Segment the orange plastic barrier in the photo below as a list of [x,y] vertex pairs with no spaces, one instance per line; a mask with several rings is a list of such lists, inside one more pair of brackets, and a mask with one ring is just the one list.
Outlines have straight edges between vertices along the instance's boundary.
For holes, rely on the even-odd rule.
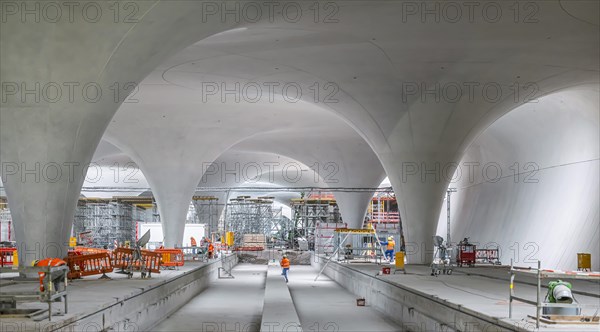
[[68,278],[73,279],[80,278],[84,276],[102,274],[112,272],[114,268],[111,262],[110,255],[106,253],[87,254],[83,255],[74,253],[70,253],[66,260],[69,268]]
[[84,254],[89,254],[106,253],[110,254],[110,251],[106,249],[95,248],[91,248],[87,247],[78,246],[73,249]]
[[[133,254],[134,250],[130,248],[119,247],[114,250],[112,254],[113,266],[117,268],[124,270],[129,266],[129,262],[133,259]],[[141,250],[142,259],[145,260],[145,264],[148,271],[155,273],[160,273],[160,261],[162,257],[160,253],[148,250]],[[134,264],[135,269],[140,269],[140,263],[139,261]]]
[[184,265],[184,255],[182,249],[157,249],[153,252],[160,253],[162,257],[161,262],[161,266],[170,267],[176,267]]
[[14,248],[0,248],[0,267],[11,266],[13,265],[14,259],[14,254],[17,250]]

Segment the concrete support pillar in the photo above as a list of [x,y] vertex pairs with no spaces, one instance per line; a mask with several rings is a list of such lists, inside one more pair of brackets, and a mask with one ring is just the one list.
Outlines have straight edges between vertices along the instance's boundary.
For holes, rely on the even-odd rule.
[[[406,243],[406,252],[408,261],[413,264],[427,264],[431,263],[434,251],[433,244],[433,236],[435,235],[441,207],[446,189],[454,170],[451,163],[440,161],[446,159],[424,154],[417,156],[413,154],[405,154],[402,159],[388,155],[383,155],[381,159],[397,197],[404,235]],[[447,178],[444,173],[444,167],[450,167]]]
[[34,8],[27,18],[20,13],[22,0],[5,7],[7,11],[0,30],[0,76],[2,80],[2,100],[0,106],[0,158],[3,179],[15,227],[16,239],[24,256],[19,257],[23,261],[49,256],[64,256],[71,229],[76,202],[83,182],[86,168],[103,133],[118,107],[133,90],[134,85],[168,56],[183,47],[232,26],[236,22],[201,22],[203,8],[201,4],[185,1],[166,4],[156,1],[131,1],[136,14],[131,17],[123,15],[115,21],[115,3],[100,1],[94,4],[96,18],[77,16],[70,21],[63,5],[63,15],[55,20],[44,17],[34,3],[26,8]]
[[2,166],[2,179],[5,186],[15,230],[15,237],[19,250],[20,260],[24,262],[47,257],[65,257],[74,216],[74,212],[88,165],[104,129],[110,118],[105,114],[82,114],[81,108],[70,106],[11,104],[6,103],[0,110],[0,162]]
[[366,212],[370,201],[373,196],[373,192],[336,192],[335,195],[336,201],[340,209],[341,216],[344,222],[347,223],[349,228],[360,228],[362,227]]
[[[162,198],[161,194],[156,196],[159,213],[161,217],[164,239],[164,245],[169,248],[176,247],[180,247],[185,243],[189,243],[189,239],[185,239],[183,238],[189,203],[189,198],[187,201],[182,197],[177,198],[171,197]],[[170,197],[169,193],[163,193],[164,194]]]
[[[154,153],[150,147],[155,145],[146,146],[140,144],[137,153],[128,147],[121,146],[142,169],[151,188],[156,201],[163,231],[163,243],[166,248],[181,247],[190,240],[183,238],[188,210],[200,176],[200,170],[195,170],[193,162],[187,163],[173,156]],[[140,160],[146,161],[143,165]],[[162,163],[160,158],[165,158]]]

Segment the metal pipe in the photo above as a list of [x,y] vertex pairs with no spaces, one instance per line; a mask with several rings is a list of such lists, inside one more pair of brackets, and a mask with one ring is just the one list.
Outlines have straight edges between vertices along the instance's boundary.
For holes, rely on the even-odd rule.
[[[208,191],[223,192],[231,191],[240,192],[256,192],[260,191],[273,192],[287,192],[310,191],[341,192],[366,192],[389,193],[393,193],[394,191],[392,187],[278,187],[257,186],[253,187],[197,187],[195,191],[202,192]],[[129,187],[107,186],[85,186],[80,190],[83,192],[127,192],[148,191],[152,188],[144,187]],[[0,186],[0,190],[5,187]]]
[[447,231],[446,246],[449,247],[451,246],[451,235],[450,237],[451,229],[451,212],[450,214],[451,208],[451,194],[452,192],[456,192],[458,190],[455,188],[448,188],[447,191]]
[[541,261],[538,260],[537,281],[537,296],[536,317],[536,328],[539,329],[540,321],[541,300],[541,296],[540,298],[541,292]]
[[515,275],[513,268],[513,260],[511,257],[510,272],[510,276],[509,295],[509,318],[512,318],[512,306],[514,292],[513,294],[514,283],[514,279]]

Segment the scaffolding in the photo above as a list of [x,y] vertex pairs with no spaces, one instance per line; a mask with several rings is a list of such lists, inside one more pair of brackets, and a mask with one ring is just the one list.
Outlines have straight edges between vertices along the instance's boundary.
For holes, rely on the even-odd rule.
[[0,197],[0,242],[9,242],[14,241],[14,231],[11,214],[5,197]]
[[234,246],[241,247],[245,245],[243,237],[251,234],[258,235],[264,235],[265,241],[270,243],[277,239],[278,234],[287,231],[291,225],[288,218],[282,216],[282,209],[273,209],[273,203],[274,197],[262,197],[252,198],[249,196],[239,196],[236,198],[231,198],[226,208],[225,231],[230,231],[234,233]]
[[126,204],[130,204],[134,206],[133,211],[133,217],[135,221],[140,222],[146,223],[153,222],[160,222],[160,217],[156,203],[153,196],[113,196],[112,200],[117,202]]
[[368,208],[365,220],[367,228],[371,227],[384,236],[388,236],[399,237],[400,249],[404,251],[404,240],[400,215],[398,209],[398,204],[395,195],[390,192],[377,192],[373,197]]
[[219,209],[218,198],[213,196],[193,196],[192,201],[194,209],[195,218],[194,219],[194,223],[204,224],[206,234],[213,234],[218,233],[219,229]]
[[[317,225],[322,224],[339,223],[341,220],[338,206],[332,194],[311,194],[307,198],[291,199],[292,217],[294,224],[292,237],[296,242],[298,238],[305,238],[308,242],[309,250],[314,250],[315,246]],[[294,242],[294,247],[298,244]]]
[[99,248],[106,247],[113,247],[117,244],[123,244],[127,242],[136,242],[136,232],[137,228],[138,208],[132,204],[120,201],[113,201],[106,199],[91,199],[87,198],[79,200],[76,210],[73,228],[74,235],[78,238],[78,242],[86,246]]

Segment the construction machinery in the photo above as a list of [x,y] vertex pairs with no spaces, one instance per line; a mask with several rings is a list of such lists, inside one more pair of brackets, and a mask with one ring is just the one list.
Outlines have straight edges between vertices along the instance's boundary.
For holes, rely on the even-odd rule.
[[476,245],[469,243],[469,238],[465,238],[459,242],[458,247],[458,253],[457,262],[458,266],[474,266],[476,262],[477,256],[476,251]]
[[[597,304],[582,304],[577,302],[574,296],[571,283],[562,281],[566,279],[574,279],[591,281],[596,283],[600,281],[600,274],[594,272],[572,271],[564,271],[549,269],[541,269],[541,261],[537,261],[537,268],[525,267],[515,267],[511,259],[510,272],[510,277],[509,318],[512,318],[514,301],[531,305],[536,307],[536,314],[527,316],[536,321],[536,328],[540,328],[540,322],[551,324],[586,324],[598,325],[600,320],[597,314],[599,309]],[[537,284],[536,300],[515,295],[515,277],[518,275],[536,278]],[[544,299],[542,291],[542,279],[554,279],[548,283],[548,290]],[[586,316],[582,315],[582,308],[586,307],[597,310],[593,316]]]
[[566,303],[570,304],[573,303],[574,299],[571,291],[572,287],[571,283],[560,280],[555,281],[548,282],[548,291],[546,297],[545,302],[550,303]]
[[434,242],[435,249],[434,258],[431,267],[432,272],[431,273],[432,276],[437,276],[441,274],[445,274],[450,275],[453,269],[452,254],[453,248],[449,248],[444,245],[444,239],[440,236],[434,236]]

